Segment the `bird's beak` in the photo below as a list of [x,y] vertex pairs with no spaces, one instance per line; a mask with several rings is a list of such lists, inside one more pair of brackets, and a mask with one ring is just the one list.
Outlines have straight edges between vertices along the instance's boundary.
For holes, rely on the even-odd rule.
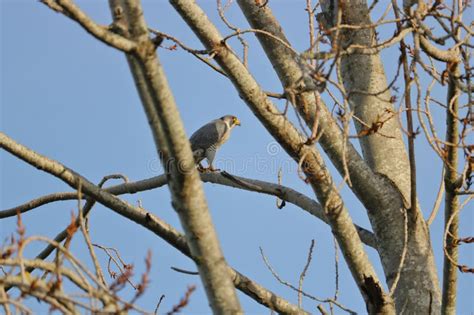
[[235,121],[235,125],[240,126],[241,126],[241,123],[239,119],[236,119]]

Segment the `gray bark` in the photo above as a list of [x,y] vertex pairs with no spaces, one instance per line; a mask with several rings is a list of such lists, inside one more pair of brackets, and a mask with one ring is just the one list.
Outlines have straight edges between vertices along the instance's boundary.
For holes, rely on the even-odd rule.
[[[398,121],[395,116],[383,125],[379,132],[359,139],[364,157],[373,170],[387,178],[400,192],[409,215],[408,228],[408,242],[407,255],[395,294],[395,299],[398,311],[406,310],[411,313],[425,313],[429,311],[439,314],[441,302],[439,284],[428,230],[418,206],[409,204],[410,196],[410,168]],[[369,125],[376,121],[388,110],[393,110],[384,70],[379,54],[369,55],[353,53],[355,54],[341,56],[341,63],[344,85],[349,96],[349,103],[357,116]],[[388,285],[392,284],[396,274],[403,246],[404,225],[402,211],[391,206],[377,213],[368,213],[379,242],[381,257]],[[352,25],[367,25],[372,23],[369,14],[367,2],[363,0],[339,1],[342,18],[341,23]],[[356,44],[370,46],[375,44],[375,35],[372,28],[359,30],[347,29],[340,32],[340,42],[332,44],[343,47],[349,44]],[[334,1],[324,0],[322,4],[326,20],[331,21],[332,26],[336,26],[337,5]],[[356,123],[357,130],[362,130],[362,126]]]
[[[448,232],[446,239],[445,249],[449,256],[456,262],[458,261],[459,249],[458,245],[455,243],[459,236],[459,216],[457,212],[459,208],[459,195],[457,195],[458,185],[458,175],[457,171],[458,163],[458,148],[454,145],[448,145],[445,166],[446,171],[444,181],[446,189],[445,198],[445,228]],[[456,87],[453,77],[458,77],[460,73],[458,65],[455,65],[450,76],[447,99],[448,110],[446,110],[447,119],[446,142],[456,144],[459,140],[459,133],[458,112],[459,104],[458,99],[459,95],[459,91]],[[457,283],[458,269],[456,265],[445,256],[443,264],[443,284],[442,307],[442,314],[456,314],[456,309]],[[450,221],[450,227],[446,226]]]
[[[20,159],[31,165],[60,179],[73,188],[77,190],[80,186],[83,193],[120,215],[144,227],[158,236],[187,256],[192,259],[198,264],[199,257],[194,257],[186,237],[178,231],[155,215],[140,207],[134,206],[122,200],[106,190],[95,185],[79,174],[58,162],[43,156],[22,145],[0,132],[0,148],[4,149]],[[226,267],[229,276],[235,286],[244,293],[263,305],[282,314],[308,314],[310,313],[294,305],[235,270],[229,267]],[[146,185],[150,183],[142,183]]]
[[[161,158],[168,177],[169,187],[172,197],[172,205],[178,214],[207,295],[212,311],[217,314],[230,313],[236,314],[242,312],[217,236],[209,211],[198,172],[196,168],[189,141],[185,133],[183,124],[165,75],[155,51],[155,47],[148,35],[148,30],[139,1],[134,0],[112,1],[111,8],[116,23],[123,23],[126,32],[133,41],[137,43],[137,49],[127,57],[154,138],[158,154]],[[119,9],[119,3],[124,5]],[[123,17],[119,14],[122,9]]]
[[[257,182],[242,184],[238,178],[208,178],[212,182],[274,195],[296,204],[330,225],[370,313],[391,313],[398,312],[418,314],[443,312],[447,314],[455,312],[457,270],[455,265],[445,259],[443,305],[428,231],[410,184],[410,168],[397,116],[385,122],[376,132],[359,137],[363,156],[355,150],[319,96],[321,85],[306,74],[298,55],[279,41],[261,33],[256,34],[283,85],[287,97],[294,102],[301,116],[310,129],[317,123],[321,135],[320,144],[341,174],[349,173],[352,184],[351,188],[367,209],[374,233],[365,233],[353,223],[318,150],[275,107],[194,1],[170,0],[222,68],[243,99],[272,135],[296,162],[302,162],[302,169],[321,204],[292,191],[269,185],[259,190]],[[48,4],[76,21],[91,34],[105,43],[125,52],[153,134],[158,151],[163,158],[166,174],[159,182],[168,185],[187,238],[151,214],[131,206],[92,184],[76,173],[15,143],[0,132],[0,145],[36,167],[48,171],[76,188],[80,185],[90,200],[97,200],[115,211],[148,228],[190,257],[197,263],[212,308],[215,313],[237,313],[241,312],[232,282],[262,304],[283,313],[298,313],[303,311],[272,294],[228,267],[220,250],[186,135],[164,73],[157,56],[138,0],[110,0],[114,13],[119,3],[123,9],[121,17],[116,18],[113,32],[93,22],[69,0],[57,0]],[[351,109],[364,123],[354,122],[359,133],[379,122],[393,110],[383,65],[377,49],[365,54],[361,49],[349,50],[339,56],[333,51],[328,54],[340,57],[343,83]],[[366,0],[321,0],[323,13],[318,17],[325,29],[337,27],[338,22],[357,26],[372,24]],[[252,28],[264,30],[289,43],[268,5],[260,6],[256,0],[237,0]],[[370,48],[376,41],[373,28],[355,29],[336,30],[337,36],[331,36],[333,49],[344,49],[353,44]],[[445,178],[446,190],[446,222],[459,207],[456,191],[456,147],[447,146],[447,169]],[[361,240],[374,244],[374,234],[389,289],[398,281],[393,297],[385,293],[365,252]],[[453,51],[440,51],[420,34],[420,46],[428,54],[441,61],[458,62],[459,56]],[[456,143],[458,137],[455,113],[458,105],[454,100],[448,113],[447,143]],[[450,231],[454,237],[448,237],[448,253],[457,260],[457,249],[451,246],[456,236],[458,220],[454,219]],[[451,80],[447,101],[456,99],[455,80]],[[403,240],[408,232],[406,259],[399,273],[400,259],[405,249]],[[405,8],[409,8],[415,1],[404,1]],[[405,212],[409,222],[405,228]]]
[[203,11],[194,1],[170,0],[171,3],[182,17],[193,30],[207,49],[213,51],[216,60],[232,82],[242,98],[267,129],[297,163],[304,159],[304,165],[302,169],[319,200],[324,206],[325,212],[334,234],[337,239],[350,270],[367,305],[368,310],[372,313],[394,313],[393,302],[389,296],[384,293],[375,271],[366,254],[348,211],[344,204],[318,151],[312,146],[305,145],[306,139],[298,131],[275,107],[269,100],[258,84],[245,67],[226,44],[222,42],[222,38],[215,26],[211,23]]
[[[379,241],[380,253],[387,282],[390,287],[397,274],[403,246],[404,230],[404,208],[409,208],[410,184],[409,165],[397,119],[392,119],[385,124],[381,130],[382,134],[396,137],[392,140],[377,134],[362,138],[361,144],[366,162],[362,161],[358,154],[350,144],[346,145],[347,153],[343,152],[343,140],[342,133],[324,105],[316,100],[313,92],[297,94],[297,105],[302,117],[311,128],[316,118],[323,133],[320,142],[326,152],[341,174],[345,174],[342,166],[343,154],[347,154],[348,166],[353,186],[353,190],[366,207],[375,233]],[[434,312],[439,312],[440,302],[440,291],[428,232],[420,211],[416,209],[411,217],[407,258],[395,294],[395,300],[399,311],[403,309],[423,313],[430,309]],[[353,54],[342,57],[342,69],[345,87],[350,96],[350,103],[357,116],[371,125],[387,108],[391,108],[389,91],[385,91],[387,87],[384,71],[378,55]],[[305,90],[302,71],[295,59],[294,53],[283,45],[267,36],[257,33],[258,38],[285,88]],[[270,32],[287,42],[282,29],[267,6],[261,9],[251,0],[239,0],[238,2],[252,27]],[[346,3],[343,13],[343,24],[370,24],[366,3],[361,1],[351,1]],[[354,44],[369,44],[365,40],[372,39],[366,31],[361,31],[360,35],[354,31],[350,34],[346,34]],[[327,0],[323,7],[328,22],[334,23],[334,9]],[[354,14],[352,18],[345,17]],[[370,93],[381,94],[375,96]],[[344,42],[338,44],[344,46]]]
[[[244,190],[275,196],[285,202],[291,203],[315,217],[327,223],[327,219],[320,204],[307,196],[289,187],[277,184],[267,182],[228,174],[214,173],[200,173],[202,182],[217,184]],[[0,211],[0,219],[8,217],[16,216],[18,212],[25,213],[42,206],[56,201],[77,200],[77,192],[60,192],[43,196],[29,201],[21,205]],[[161,187],[167,184],[167,179],[165,174],[151,178],[117,185],[103,189],[115,195],[132,194]],[[355,225],[361,240],[367,245],[376,249],[376,240],[373,233],[360,226]],[[67,234],[65,230],[64,236],[60,241],[64,240]]]

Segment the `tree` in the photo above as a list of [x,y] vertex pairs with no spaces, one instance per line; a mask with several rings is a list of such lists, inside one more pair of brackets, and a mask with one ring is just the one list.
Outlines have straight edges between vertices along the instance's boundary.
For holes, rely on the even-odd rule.
[[[156,154],[160,158],[165,174],[149,179],[103,189],[79,173],[20,144],[5,134],[0,134],[1,147],[16,157],[60,179],[76,190],[72,193],[50,195],[2,212],[0,217],[11,216],[53,201],[84,198],[86,202],[72,222],[56,241],[70,240],[75,229],[81,228],[94,261],[94,250],[87,238],[88,232],[82,216],[86,217],[96,202],[153,232],[195,262],[211,308],[215,314],[243,312],[235,288],[267,307],[280,313],[314,312],[314,305],[305,311],[302,306],[302,284],[307,267],[301,275],[297,306],[229,267],[224,258],[202,186],[202,181],[268,194],[300,207],[329,226],[369,313],[456,313],[458,272],[467,273],[473,270],[459,260],[459,245],[472,242],[472,238],[459,236],[460,211],[473,198],[471,189],[473,154],[468,138],[473,125],[470,53],[472,28],[461,19],[469,3],[455,1],[450,5],[439,2],[410,1],[385,3],[358,1],[306,1],[309,44],[302,50],[293,47],[271,9],[272,1],[237,0],[238,6],[251,27],[245,30],[226,17],[229,5],[217,1],[217,11],[229,35],[223,36],[197,2],[186,0],[169,0],[179,17],[188,24],[204,48],[194,49],[175,36],[149,27],[140,0],[109,0],[112,24],[102,27],[70,0],[42,0],[49,8],[70,18],[98,40],[124,53],[152,133]],[[309,186],[317,201],[290,188],[224,172],[199,174],[195,166],[183,122],[159,57],[162,48],[181,49],[196,57],[228,80],[261,124],[290,157],[300,180]],[[184,235],[144,207],[131,205],[116,195],[147,190],[165,185],[169,188],[173,207],[179,216]],[[414,154],[421,141],[427,141],[439,163],[438,172],[443,170],[444,178],[432,211],[423,208],[417,192],[421,185],[430,184],[430,178],[417,178],[416,165],[424,161]],[[266,92],[252,74],[247,52],[257,44],[249,45],[252,34],[256,37],[281,82],[282,92]],[[429,229],[440,206],[443,197],[445,220],[442,229],[444,262],[441,288]],[[365,229],[354,223],[354,212],[342,191],[345,184],[365,208],[371,228]],[[19,219],[19,238],[3,251],[2,265],[21,266],[22,256],[15,261],[6,261],[15,253],[22,253],[24,229]],[[36,282],[22,288],[27,276],[22,266],[20,275],[14,277],[10,271],[0,284],[6,290],[13,286],[27,293],[34,291]],[[51,306],[73,312],[79,305],[50,293]],[[245,50],[241,57],[229,44],[235,37]],[[331,307],[347,308],[338,302],[337,289],[334,298],[323,300]],[[377,263],[367,252],[373,248],[380,259],[383,272],[377,272]],[[59,263],[41,267],[44,271],[61,273]],[[429,106],[434,104],[445,111],[445,127],[440,116]],[[113,293],[101,301],[105,310],[116,297]],[[37,258],[43,259],[60,246],[52,245]],[[3,304],[16,306],[4,292]],[[41,262],[26,263],[30,273]],[[148,273],[144,273],[141,290],[146,286]],[[95,263],[97,278],[101,278],[99,264]],[[329,159],[338,175],[325,163]],[[375,12],[383,16],[373,23]],[[312,244],[306,266],[311,262]],[[446,101],[437,98],[444,92]],[[392,53],[384,61],[384,52]],[[153,267],[147,258],[147,270]],[[114,305],[115,310],[128,307]],[[325,313],[322,303],[318,311]]]

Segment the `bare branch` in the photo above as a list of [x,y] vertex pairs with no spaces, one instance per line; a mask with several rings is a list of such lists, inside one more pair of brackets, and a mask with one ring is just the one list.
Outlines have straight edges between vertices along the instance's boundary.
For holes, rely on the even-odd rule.
[[308,251],[308,255],[305,266],[304,267],[300,275],[299,280],[299,284],[298,288],[299,292],[298,293],[298,306],[302,308],[302,297],[303,285],[304,279],[311,263],[313,252],[314,247],[315,243],[312,239],[310,247]]
[[133,52],[137,46],[134,42],[110,31],[108,27],[100,26],[93,21],[78,7],[71,0],[40,0],[45,4],[56,11],[60,12],[67,16],[78,23],[90,34],[104,43],[119,50],[129,53]]
[[170,268],[175,271],[181,273],[191,275],[199,275],[199,272],[192,271],[186,270],[179,268],[171,266]]
[[[171,245],[190,258],[194,259],[188,247],[185,237],[171,226],[160,219],[153,214],[139,207],[136,207],[116,197],[103,189],[96,186],[89,181],[72,170],[57,162],[42,156],[35,152],[15,142],[0,131],[0,147],[3,148],[27,163],[48,173],[60,179],[72,187],[77,188],[80,182],[82,186],[82,191],[115,212],[146,228],[162,238]],[[227,271],[230,274],[235,286],[240,290],[258,302],[270,308],[282,313],[307,314],[308,312],[302,310],[238,272],[228,267]]]
[[[296,129],[275,107],[267,98],[256,81],[226,45],[222,45],[222,38],[218,31],[198,5],[181,0],[170,0],[171,3],[182,17],[192,28],[203,44],[209,49],[216,51],[215,59],[226,72],[244,100],[272,135],[295,161],[299,161],[305,155],[304,171],[320,202],[324,204],[324,208],[334,234],[338,239],[342,250],[362,295],[366,298],[365,281],[369,278],[374,281],[374,285],[380,287],[378,278],[366,254],[348,211],[345,207],[320,154],[313,146],[305,145],[306,141]],[[394,306],[389,300],[377,306],[390,308]],[[383,300],[388,297],[381,291],[380,299]]]
[[[455,243],[458,237],[459,225],[459,218],[457,214],[459,207],[459,196],[455,193],[458,189],[456,183],[458,179],[457,171],[458,163],[458,147],[450,145],[446,147],[445,174],[444,178],[445,186],[445,233],[447,233],[447,237],[444,242],[445,254],[443,268],[443,285],[442,306],[443,314],[456,313],[457,281],[457,272],[458,248]],[[459,139],[459,123],[457,117],[459,104],[458,101],[459,90],[456,86],[452,78],[459,75],[459,66],[455,63],[453,68],[448,70],[451,72],[448,87],[447,103],[448,107],[446,111],[446,141],[450,143],[457,143]]]
[[333,299],[322,299],[309,294],[304,291],[301,290],[290,283],[282,279],[270,264],[268,259],[265,255],[263,250],[260,246],[260,253],[263,260],[266,266],[278,282],[301,294],[306,297],[319,302],[328,303],[332,303],[340,308],[340,309],[345,311],[351,314],[357,314],[357,313],[346,307],[335,300]]
[[[83,209],[81,204],[82,198],[81,186],[79,186],[77,194],[78,204],[78,213],[79,225],[85,241],[95,268],[97,278],[102,282],[102,284],[106,285],[106,283],[101,267],[99,263],[91,242],[89,233],[86,227],[84,220],[84,216]],[[104,179],[104,183],[105,181],[108,179]]]
[[451,50],[444,51],[436,47],[427,39],[423,36],[421,35],[420,37],[419,35],[421,47],[426,54],[427,54],[431,57],[439,61],[445,62],[449,62],[458,63],[460,60],[457,53],[455,51]]
[[[202,182],[211,183],[260,193],[275,196],[286,202],[293,204],[314,216],[327,223],[327,219],[319,203],[299,192],[288,187],[263,181],[232,175],[226,172],[220,173],[204,173],[200,174]],[[132,194],[161,187],[167,184],[166,174],[147,179],[113,186],[104,190],[115,195]],[[73,200],[77,198],[77,193],[72,192],[70,193],[58,193],[49,195],[35,199],[20,206],[5,210],[0,211],[0,218],[4,217],[15,216],[18,210],[22,213],[43,205],[35,200],[47,200],[51,202],[62,200]],[[372,232],[360,226],[356,225],[355,226],[361,239],[367,245],[377,249],[377,243]],[[63,231],[63,239],[56,237],[55,240],[59,242],[65,239],[66,234]],[[90,207],[86,204],[84,212]]]
[[336,57],[336,55],[341,56],[355,54],[359,54],[372,55],[377,54],[383,50],[396,44],[403,40],[407,35],[412,33],[413,28],[409,27],[400,30],[391,38],[381,43],[372,46],[368,46],[352,44],[346,48],[336,53],[334,52],[319,52],[315,53],[311,51],[304,52],[301,56],[303,58],[323,60],[328,60]]
[[[145,20],[140,0],[123,0],[123,9],[124,15],[123,20],[129,31],[130,36],[133,40],[141,43],[141,50],[134,56],[129,58],[130,69],[135,79],[136,85],[142,98],[142,104],[148,119],[149,125],[155,140],[155,146],[170,179],[169,187],[172,197],[172,204],[179,217],[189,243],[190,249],[194,257],[199,257],[197,265],[211,307],[215,313],[241,313],[241,307],[228,271],[227,263],[223,255],[207,204],[189,141],[186,135],[182,121],[164,71],[155,52],[155,45],[149,38],[149,29]],[[117,1],[111,0],[111,10],[113,16],[117,11],[118,6]],[[114,10],[114,2],[117,7]]]
[[62,193],[55,193],[47,195],[34,199],[23,204],[12,208],[0,211],[0,219],[16,216],[17,212],[24,213],[47,204],[58,201],[74,200],[77,196],[77,192],[64,192]]
[[427,222],[428,226],[431,225],[434,220],[435,219],[441,204],[441,203],[445,189],[445,185],[444,180],[445,170],[443,166],[442,174],[441,175],[441,179],[438,191],[432,210],[430,215],[426,222]]
[[159,308],[161,304],[161,303],[165,297],[164,293],[163,295],[161,295],[159,300],[155,309],[154,314],[155,315],[158,313]]
[[191,294],[193,293],[196,288],[197,287],[193,285],[188,287],[186,292],[184,296],[179,302],[179,303],[173,306],[172,310],[166,313],[168,315],[177,314],[175,313],[180,313],[184,307],[185,308],[188,305]]

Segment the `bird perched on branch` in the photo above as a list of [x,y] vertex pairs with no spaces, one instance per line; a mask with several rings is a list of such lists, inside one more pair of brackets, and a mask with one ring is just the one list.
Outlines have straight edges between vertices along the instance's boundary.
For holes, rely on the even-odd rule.
[[[228,140],[231,130],[236,126],[240,126],[240,122],[238,118],[232,115],[227,115],[217,119],[216,119],[201,127],[191,136],[190,141],[194,157],[200,171],[217,171],[212,164],[216,153],[220,146]],[[207,159],[208,163],[208,168],[204,168],[201,163],[202,159]]]

